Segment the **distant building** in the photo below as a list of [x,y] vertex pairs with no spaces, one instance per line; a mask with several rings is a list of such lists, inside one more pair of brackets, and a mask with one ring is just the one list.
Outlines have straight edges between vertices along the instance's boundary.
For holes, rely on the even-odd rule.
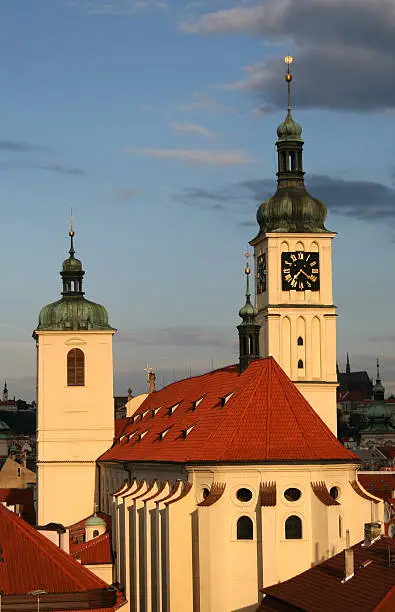
[[338,372],[338,381],[339,385],[338,390],[338,397],[344,396],[344,394],[348,393],[357,400],[369,399],[372,397],[373,389],[373,383],[366,371],[358,371],[352,372],[348,353],[347,352],[346,368],[345,372]]
[[373,388],[373,404],[367,409],[367,425],[361,429],[360,447],[366,447],[395,446],[395,428],[391,423],[392,413],[391,408],[384,402],[385,390],[381,382],[379,368],[379,364],[377,361],[377,376],[376,383]]

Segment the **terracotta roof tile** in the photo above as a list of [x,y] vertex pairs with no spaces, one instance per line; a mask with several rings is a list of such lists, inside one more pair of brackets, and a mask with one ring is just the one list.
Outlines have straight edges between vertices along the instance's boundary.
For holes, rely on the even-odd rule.
[[[298,610],[306,612],[331,612],[343,610],[350,612],[370,612],[377,610],[388,612],[395,609],[394,607],[385,607],[385,602],[394,606],[394,569],[388,566],[388,545],[395,554],[395,546],[393,540],[388,538],[382,538],[369,547],[359,544],[353,547],[355,576],[343,584],[342,579],[344,575],[344,551],[287,581],[262,589],[266,596],[263,600],[259,610],[277,610],[287,612]],[[367,560],[373,560],[370,564],[363,565]]]
[[358,480],[365,489],[374,495],[383,499],[387,499],[392,497],[392,491],[395,490],[395,473],[382,471],[384,472],[376,473],[369,474],[365,473],[364,474],[358,473]]
[[87,542],[75,543],[70,541],[70,554],[75,558],[80,560],[82,564],[86,565],[105,564],[111,564],[113,561],[111,549],[111,537],[109,532],[107,532],[102,535],[95,538]]
[[77,562],[69,555],[28,524],[14,513],[0,504],[0,541],[3,559],[0,563],[0,583],[2,592],[6,595],[26,594],[39,588],[45,590],[49,593],[75,593],[98,589],[107,589],[108,585]]
[[10,506],[18,504],[21,506],[21,517],[31,525],[35,525],[36,521],[36,516],[34,504],[33,487],[23,489],[13,488],[8,489],[2,488],[0,490],[0,501],[3,502]]
[[[304,461],[360,461],[357,457],[340,443],[318,416],[273,358],[256,360],[239,376],[237,366],[231,366],[202,375],[176,382],[148,396],[121,432],[128,435],[119,443],[119,437],[112,447],[101,456],[100,460],[140,461],[187,462]],[[168,433],[160,440],[160,433],[172,426]],[[169,408],[178,404],[178,408],[169,415]],[[221,399],[232,394],[223,406]],[[185,432],[194,424],[193,428],[185,437]],[[196,401],[202,398],[201,402],[196,407]]]

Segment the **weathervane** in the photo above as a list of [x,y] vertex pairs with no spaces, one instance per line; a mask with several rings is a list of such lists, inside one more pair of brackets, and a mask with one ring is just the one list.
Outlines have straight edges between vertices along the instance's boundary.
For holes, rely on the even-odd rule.
[[285,79],[287,83],[288,93],[288,110],[291,110],[291,91],[290,87],[292,79],[292,75],[290,71],[290,65],[294,60],[293,56],[287,55],[284,59],[284,61],[287,65],[287,72],[285,76]]
[[70,241],[71,243],[69,253],[71,257],[74,257],[75,252],[73,243],[74,233],[73,225],[74,221],[72,207],[71,209],[71,213],[70,217],[69,230]]
[[245,275],[249,275],[251,270],[250,269],[249,263],[249,259],[251,255],[249,251],[247,250],[244,254],[244,255],[246,259]]

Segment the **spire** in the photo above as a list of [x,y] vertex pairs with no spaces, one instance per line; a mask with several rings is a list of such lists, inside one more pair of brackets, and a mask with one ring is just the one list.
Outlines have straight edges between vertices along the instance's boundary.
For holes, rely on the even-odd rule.
[[3,392],[3,401],[8,401],[8,392],[7,383],[5,379],[5,382]]
[[251,302],[251,297],[249,281],[249,276],[251,272],[249,261],[250,254],[247,250],[245,254],[246,260],[245,272],[246,280],[246,300],[245,305],[239,310],[239,315],[242,319],[242,323],[237,327],[239,334],[239,350],[240,374],[246,369],[251,361],[260,358],[259,339],[260,326],[256,321],[256,317],[258,313],[257,309]]
[[347,351],[346,369],[346,374],[350,375],[349,374],[351,373],[350,364],[349,355]]
[[69,234],[70,240],[70,251],[69,249],[70,258],[74,258],[75,253],[73,241],[74,241],[74,237],[73,222],[73,218],[71,215],[70,226]]
[[379,360],[377,357],[376,366],[376,383],[373,388],[373,397],[375,402],[380,402],[384,401],[385,391],[385,389],[381,382],[380,375],[380,369]]
[[257,218],[260,228],[260,234],[271,232],[294,232],[298,233],[325,232],[326,207],[321,201],[311,196],[307,191],[304,182],[302,126],[294,120],[292,113],[292,94],[291,90],[292,76],[290,68],[294,60],[292,56],[286,56],[284,60],[287,66],[285,77],[287,85],[287,113],[284,121],[278,126],[277,133],[278,139],[276,143],[278,159],[277,180],[277,188],[276,193],[265,201],[258,209]]

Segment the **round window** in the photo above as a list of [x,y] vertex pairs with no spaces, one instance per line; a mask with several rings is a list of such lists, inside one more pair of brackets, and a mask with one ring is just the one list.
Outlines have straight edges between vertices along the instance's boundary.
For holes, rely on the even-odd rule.
[[210,490],[206,487],[205,486],[202,490],[202,497],[204,500],[209,496],[210,492]]
[[334,486],[332,488],[331,486],[330,493],[331,497],[336,500],[339,496],[339,491],[338,487]]
[[252,491],[246,488],[239,488],[236,494],[237,499],[242,502],[249,502],[252,498]]
[[295,488],[289,488],[284,492],[284,496],[287,501],[293,502],[299,500],[301,496],[301,492],[299,489]]

